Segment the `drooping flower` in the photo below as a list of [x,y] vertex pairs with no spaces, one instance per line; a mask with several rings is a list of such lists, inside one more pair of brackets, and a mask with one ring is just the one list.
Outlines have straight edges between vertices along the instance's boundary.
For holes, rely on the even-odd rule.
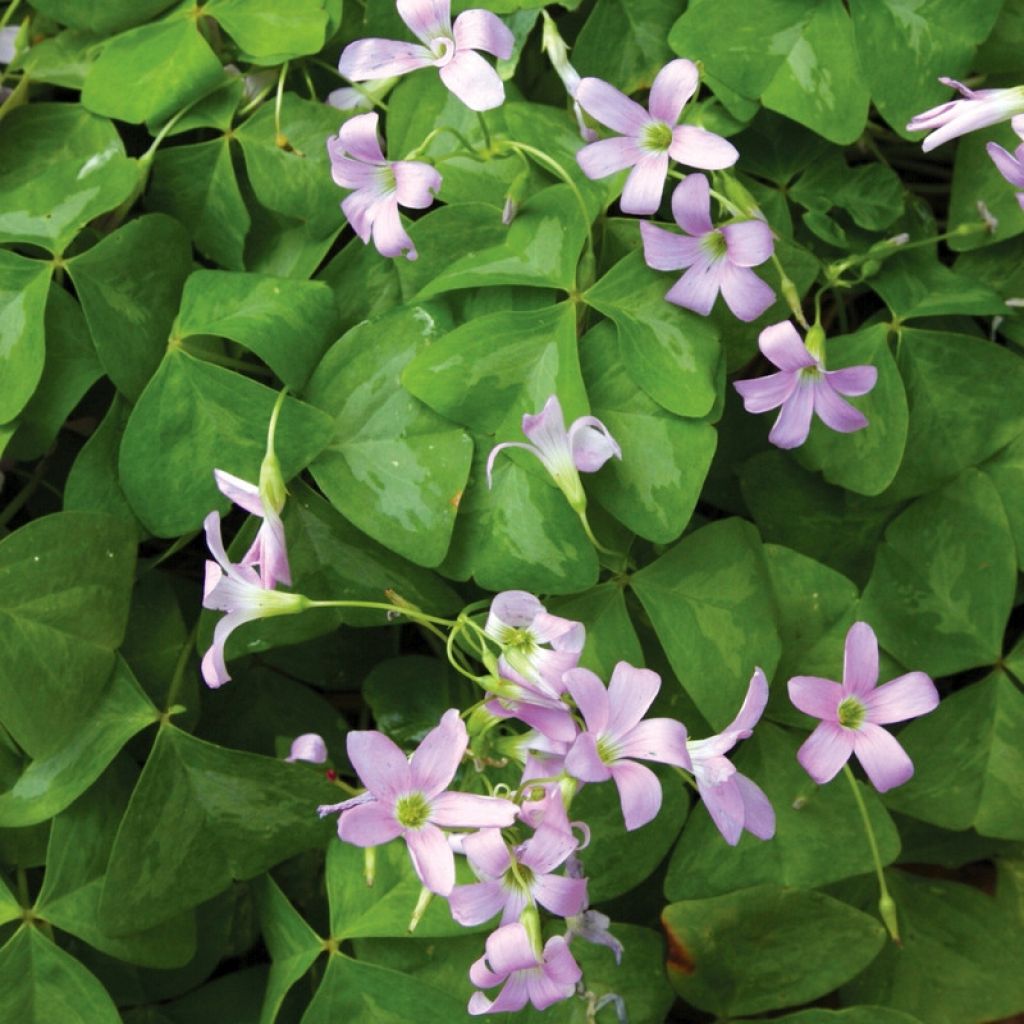
[[454,776],[468,744],[468,733],[457,709],[450,709],[443,715],[439,725],[430,731],[409,759],[391,739],[376,731],[352,731],[347,736],[348,757],[373,799],[355,805],[346,801],[338,820],[338,832],[340,839],[363,847],[380,845],[400,836],[406,841],[416,873],[428,890],[447,897],[455,882],[454,856],[441,828],[509,828],[515,819],[518,807],[510,800],[445,790]]
[[[564,936],[567,943],[571,943],[576,938],[581,938],[588,942],[604,946],[612,951],[617,965],[621,963],[624,948],[621,942],[610,933],[611,919],[602,912],[592,909],[585,903],[580,913],[566,918],[566,931]],[[566,862],[566,873],[573,878],[584,878],[582,861],[573,853]]]
[[[1014,153],[1010,154],[1005,148],[994,142],[987,142],[986,150],[1001,175],[1012,185],[1018,189],[1024,189],[1024,115],[1019,115],[1012,118],[1011,125],[1023,142],[1016,147]],[[1024,208],[1024,191],[1019,191],[1015,194],[1019,204]]]
[[453,918],[461,924],[471,926],[485,922],[501,910],[501,925],[518,921],[524,909],[533,902],[538,903],[556,916],[567,917],[580,913],[586,904],[586,879],[554,874],[555,869],[565,862],[579,844],[571,829],[562,800],[557,796],[546,804],[543,820],[531,837],[510,851],[498,828],[483,829],[465,838],[462,847],[480,882],[455,886],[448,897]]
[[298,761],[304,761],[317,764],[323,764],[327,759],[328,753],[325,741],[319,734],[310,733],[300,735],[293,740],[289,754],[284,760],[290,763]]
[[602,79],[587,77],[580,82],[575,97],[584,110],[598,121],[619,133],[618,137],[600,140],[582,148],[577,154],[577,160],[584,173],[593,180],[603,178],[629,167],[633,168],[626,182],[620,202],[623,212],[634,214],[653,214],[660,205],[670,157],[685,166],[716,170],[732,166],[738,159],[738,151],[724,138],[695,126],[677,124],[683,108],[696,91],[700,79],[696,65],[687,59],[676,59],[661,69],[652,84],[648,111]]
[[486,940],[486,953],[470,967],[470,978],[479,988],[503,987],[497,998],[492,1001],[481,992],[474,993],[467,1005],[470,1015],[519,1011],[529,1002],[540,1011],[572,995],[582,973],[575,961],[564,938],[560,936],[550,937],[540,954],[535,948],[524,925],[518,922],[499,927]]
[[813,413],[817,414],[828,427],[842,433],[852,432],[868,426],[868,419],[840,396],[857,396],[865,394],[873,388],[877,379],[877,369],[870,365],[862,365],[831,371],[825,369],[823,344],[824,336],[820,328],[811,327],[805,347],[792,323],[785,321],[765,328],[758,337],[761,353],[781,371],[764,377],[733,382],[742,397],[746,411],[755,414],[783,407],[767,439],[784,450],[799,447],[808,437]]
[[958,90],[963,98],[949,101],[914,116],[906,127],[907,131],[930,131],[921,144],[923,151],[928,152],[945,142],[968,133],[1009,119],[1015,115],[1024,113],[1024,86],[991,89],[973,90],[952,78],[940,77],[939,82]]
[[736,845],[744,828],[759,838],[769,840],[775,832],[775,815],[772,806],[759,786],[736,769],[725,755],[741,740],[749,737],[754,726],[760,718],[768,699],[768,682],[759,666],[752,675],[744,701],[735,719],[722,733],[701,740],[691,741],[687,745],[692,762],[692,769],[700,796],[714,823],[729,844]]
[[337,136],[328,137],[327,144],[334,182],[342,187],[356,190],[342,200],[341,206],[353,229],[363,242],[368,244],[371,237],[378,251],[386,257],[396,257],[405,251],[408,259],[417,259],[416,247],[402,226],[398,206],[424,210],[432,204],[441,186],[441,176],[431,165],[417,161],[388,161],[382,152],[377,132],[378,114],[374,112],[352,117],[342,125]]
[[597,133],[585,123],[580,105],[576,98],[576,91],[581,81],[581,77],[568,59],[568,47],[558,31],[556,24],[546,10],[542,8],[541,13],[543,23],[541,48],[547,55],[555,71],[561,80],[572,102],[574,114],[576,118],[581,138],[588,143],[596,141],[598,137]]
[[687,176],[673,191],[672,208],[675,221],[686,234],[678,235],[643,220],[640,225],[646,263],[655,270],[688,270],[665,296],[668,301],[703,315],[709,314],[720,291],[729,308],[738,319],[748,322],[760,316],[775,300],[775,292],[750,269],[765,262],[772,255],[774,244],[771,228],[762,220],[754,219],[731,223],[719,228],[713,226],[710,215],[710,189],[706,176],[696,173]]
[[267,589],[250,565],[231,563],[225,551],[221,535],[219,512],[213,511],[205,518],[204,525],[208,547],[215,560],[206,562],[203,607],[228,613],[216,625],[212,644],[202,659],[202,675],[208,686],[216,688],[230,680],[225,661],[224,648],[229,635],[243,623],[257,619],[301,612],[309,606],[309,599],[302,595]]
[[681,722],[667,718],[642,719],[660,689],[661,679],[655,672],[620,662],[615,666],[608,689],[590,670],[576,668],[565,674],[566,685],[583,716],[587,727],[578,737],[565,759],[566,770],[584,782],[597,782],[613,779],[618,789],[627,830],[633,830],[651,821],[660,810],[662,799],[661,786],[656,774],[633,759],[658,761],[687,769],[691,767],[685,728]]
[[818,677],[796,676],[787,683],[790,699],[798,709],[822,720],[797,752],[797,759],[816,783],[823,784],[831,780],[847,762],[851,754],[855,754],[875,789],[884,792],[906,782],[913,774],[913,764],[899,742],[882,726],[920,716],[933,710],[939,704],[939,695],[930,677],[921,671],[910,672],[877,687],[879,670],[877,637],[868,623],[856,621],[848,631],[845,642],[843,679],[842,684]]
[[240,564],[244,566],[259,565],[262,584],[267,589],[274,589],[279,582],[289,586],[292,582],[287,554],[284,528],[280,515],[280,509],[263,500],[258,486],[220,469],[214,469],[215,480],[220,491],[233,502],[252,515],[260,517],[263,521],[253,542]]
[[495,14],[479,8],[462,12],[451,25],[450,0],[397,0],[397,12],[413,34],[420,40],[419,44],[374,38],[360,39],[349,44],[340,56],[339,72],[351,81],[358,82],[400,75],[429,66],[438,67],[443,84],[471,110],[483,111],[500,106],[504,99],[504,88],[498,73],[475,51],[482,50],[501,59],[509,59],[514,46],[514,35]]
[[567,430],[561,405],[556,395],[551,395],[539,414],[523,414],[522,431],[532,443],[516,442],[504,442],[495,446],[490,453],[486,467],[488,486],[492,486],[492,468],[498,453],[505,448],[519,448],[529,451],[537,457],[567,498],[572,508],[577,511],[585,507],[586,499],[578,472],[597,472],[610,457],[622,458],[621,449],[604,424],[593,416],[578,417]]

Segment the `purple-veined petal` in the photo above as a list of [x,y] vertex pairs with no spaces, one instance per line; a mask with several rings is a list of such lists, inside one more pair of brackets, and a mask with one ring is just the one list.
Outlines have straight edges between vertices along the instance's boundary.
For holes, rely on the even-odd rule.
[[317,764],[323,764],[327,759],[328,754],[325,741],[319,734],[311,733],[305,733],[295,738],[290,747],[289,755],[283,760],[287,762],[304,761]]
[[692,266],[697,260],[703,258],[704,254],[700,239],[677,234],[659,227],[647,221],[640,221],[640,229],[646,264],[653,269],[664,271],[670,271],[682,269]]
[[[340,204],[348,222],[364,244],[368,244],[372,238],[374,220],[380,203],[380,196],[366,187],[353,192],[344,198]],[[397,200],[395,206],[397,215]]]
[[218,621],[215,627],[211,645],[204,655],[201,664],[201,671],[205,682],[211,688],[217,688],[232,679],[226,668],[224,649],[226,641],[235,628],[249,619],[244,612],[230,612]]
[[668,155],[664,153],[649,153],[641,156],[627,178],[620,200],[620,207],[623,212],[636,215],[647,215],[655,213],[660,205],[668,170]]
[[[525,1007],[529,1000],[528,977],[525,973],[514,973],[507,981],[496,999],[490,1004],[485,1012],[497,1013],[516,1012]],[[473,1013],[471,999],[470,1012]]]
[[418,161],[397,161],[390,166],[395,179],[397,200],[400,206],[417,209],[425,209],[432,205],[441,187],[442,181],[441,175],[431,165]]
[[543,604],[531,593],[518,590],[501,591],[491,602],[488,618],[485,627],[486,634],[501,642],[504,632],[503,626],[518,629],[531,627],[538,616],[544,614],[546,610]]
[[431,800],[430,822],[446,827],[483,828],[490,827],[502,828],[509,827],[515,822],[518,811],[517,804],[502,798],[449,791],[440,794]]
[[[578,732],[576,724],[567,708],[555,708],[531,704],[524,701],[519,701],[514,711],[505,713],[510,714],[553,740],[570,744],[576,739]],[[487,704],[489,710],[494,702]]]
[[842,433],[850,433],[864,428],[869,424],[866,416],[840,396],[832,387],[827,378],[819,377],[813,385],[815,411],[825,424],[832,429]]
[[581,81],[576,91],[575,99],[586,112],[602,124],[623,135],[638,137],[651,119],[647,111],[639,104],[625,96],[622,92],[603,80],[593,77],[585,77]]
[[377,112],[369,112],[351,118],[341,125],[338,134],[338,139],[345,151],[353,158],[364,163],[381,165],[387,162],[381,148],[378,134],[379,116]]
[[561,984],[554,980],[545,970],[535,972],[531,972],[525,975],[530,1002],[538,1011],[542,1011],[555,1004],[575,994],[575,983],[567,984]]
[[576,879],[547,873],[536,877],[532,889],[534,898],[551,913],[560,917],[570,917],[581,913],[586,905],[587,895],[587,879]]
[[458,49],[483,50],[503,60],[509,59],[514,48],[515,38],[513,34],[499,17],[492,12],[481,9],[472,9],[463,12],[456,17],[454,24],[454,38]]
[[339,71],[345,78],[355,82],[398,76],[434,64],[434,58],[430,51],[422,45],[376,38],[364,38],[348,44],[342,53],[339,63]]
[[607,916],[596,910],[585,910],[572,921],[565,935],[566,941],[578,937],[592,943],[603,945],[612,950],[617,965],[621,964],[623,945],[608,930],[611,921]]
[[705,255],[688,269],[666,294],[665,298],[670,302],[705,316],[710,313],[720,290],[722,275],[726,265],[723,258],[713,262]]
[[374,244],[380,254],[389,258],[396,257],[404,253],[412,261],[418,257],[414,244],[402,226],[398,208],[397,196],[393,194],[379,202],[373,221],[373,238]]
[[[525,927],[521,924],[501,926],[489,935],[485,944],[487,962],[493,973],[501,977],[505,977],[512,972],[532,968],[539,964]],[[476,978],[471,976],[475,984],[479,984]]]
[[733,315],[743,322],[753,321],[763,314],[774,302],[776,297],[773,289],[752,270],[734,265],[728,258],[722,265],[720,283],[723,298]]
[[738,160],[739,154],[735,147],[721,136],[691,125],[679,125],[673,129],[673,139],[669,149],[669,155],[678,162],[686,166],[709,170],[718,170],[730,167]]
[[887,731],[880,726],[871,722],[866,722],[853,734],[853,751],[875,789],[879,792],[885,792],[908,781],[914,771],[913,763],[897,740]]
[[527,866],[537,875],[548,874],[563,863],[577,848],[579,843],[563,813],[562,822],[557,824],[550,821],[546,814],[535,834],[520,847],[518,854],[518,861]]
[[518,922],[521,918],[523,911],[528,904],[529,900],[526,893],[518,889],[506,889],[504,906],[500,923],[503,925]]
[[454,856],[442,831],[433,824],[428,823],[417,829],[407,829],[404,833],[414,868],[423,885],[432,892],[447,897],[453,888],[455,881],[455,871]]
[[457,885],[449,893],[448,899],[453,919],[464,926],[471,927],[482,923],[492,918],[504,908],[506,900],[506,891],[498,881],[487,881],[473,884]]
[[776,408],[787,400],[797,385],[798,375],[790,371],[781,371],[764,377],[735,381],[733,386],[743,399],[745,410],[750,413],[757,414]]
[[987,152],[999,172],[1007,182],[1018,188],[1024,187],[1024,169],[1019,158],[1011,154],[1001,146],[993,142],[988,142],[986,148]]
[[253,515],[263,517],[265,513],[264,507],[259,495],[258,486],[220,469],[214,469],[214,477],[219,490],[234,503]]
[[499,828],[485,828],[464,837],[462,843],[465,854],[478,877],[491,880],[500,878],[508,869],[511,863],[511,856]]
[[764,328],[759,334],[759,346],[762,353],[773,365],[784,371],[795,371],[816,365],[814,357],[808,352],[801,338],[791,322],[787,320]]
[[426,44],[439,36],[452,36],[450,12],[450,0],[397,0],[396,7],[399,15],[413,34]]
[[489,489],[493,486],[493,481],[492,476],[494,463],[499,452],[504,449],[509,448],[519,448],[529,451],[540,459],[540,454],[534,446],[521,442],[503,442],[493,447],[489,455],[486,467],[486,475]]
[[866,720],[880,725],[907,720],[928,713],[938,706],[939,696],[932,679],[924,672],[916,671],[898,677],[872,691],[865,696]]
[[632,137],[615,137],[596,141],[583,147],[576,154],[577,163],[586,175],[593,180],[601,179],[633,166],[642,158],[643,154]]
[[743,827],[761,840],[770,840],[775,834],[776,821],[774,809],[762,789],[750,779],[738,771],[733,779],[742,799],[744,812]]
[[853,750],[853,731],[845,728],[834,722],[822,721],[798,750],[797,759],[813,780],[820,785],[829,782],[840,770],[847,761]]
[[586,782],[602,782],[612,777],[611,769],[604,762],[597,751],[596,740],[593,734],[586,732],[579,735],[565,759],[565,770],[574,777]]
[[637,725],[644,716],[660,690],[661,680],[659,674],[647,669],[637,668],[624,661],[619,661],[614,667],[606,697],[610,710],[607,726],[608,732],[618,738],[623,736]]
[[440,69],[440,76],[446,87],[471,110],[481,112],[498,107],[504,102],[505,95],[504,86],[499,76],[492,66],[473,49],[457,50],[452,59]]
[[402,832],[402,827],[395,817],[393,804],[374,801],[352,807],[342,812],[338,821],[338,835],[342,840],[361,847],[370,847],[384,844],[398,837]]
[[874,387],[877,381],[878,372],[876,367],[872,365],[859,365],[842,369],[825,372],[825,378],[833,389],[840,394],[850,396],[859,396],[870,392]]
[[565,673],[563,682],[584,717],[589,732],[596,733],[604,732],[608,727],[611,710],[608,691],[598,677],[588,669],[576,668]]
[[687,749],[687,732],[682,722],[667,718],[654,718],[642,721],[623,736],[618,745],[618,756],[622,758],[636,758],[674,765],[692,771],[691,759]]
[[405,754],[390,738],[375,730],[349,732],[346,741],[346,748],[351,762],[363,784],[378,798],[391,803],[401,794],[411,790],[411,770]]
[[361,162],[344,155],[344,151],[336,138],[332,137],[328,139],[328,149],[331,165],[331,177],[339,187],[357,190],[365,193],[364,203],[369,203],[375,200],[387,190],[382,187],[382,170],[385,165],[370,164]]
[[783,449],[791,449],[802,445],[806,440],[809,433],[814,407],[814,389],[811,381],[798,377],[796,386],[788,399],[784,402],[779,415],[768,436],[769,442]]
[[769,259],[774,251],[774,241],[771,229],[764,221],[754,219],[724,226],[722,232],[726,242],[728,261],[737,267],[750,267],[757,266]]
[[650,91],[648,107],[652,116],[674,126],[679,119],[685,105],[696,91],[699,79],[697,67],[693,62],[685,59],[677,59],[671,61],[660,70],[655,78]]
[[554,936],[545,943],[543,955],[547,975],[560,984],[575,985],[581,977],[581,970],[572,956],[567,942],[563,936]]
[[738,734],[737,738],[746,738],[760,719],[768,701],[769,695],[769,688],[765,674],[760,667],[755,667],[748,685],[748,689],[741,707],[736,716],[724,732]]
[[733,846],[738,843],[743,829],[744,817],[744,805],[742,793],[736,782],[736,773],[734,772],[727,779],[715,785],[707,784],[698,775],[697,779],[699,793],[712,820],[728,844]]
[[410,781],[411,788],[422,791],[429,800],[444,790],[453,778],[468,744],[468,735],[466,727],[457,709],[452,708],[445,712],[438,726],[429,731],[411,758],[410,765],[411,772]]
[[797,676],[790,679],[787,684],[789,697],[794,706],[804,713],[823,720],[837,722],[837,707],[843,696],[843,689],[838,683],[818,677]]
[[859,621],[851,626],[846,635],[844,646],[844,665],[842,686],[844,693],[866,699],[874,689],[878,681],[879,661],[877,637],[869,624]]
[[263,586],[267,589],[274,589],[279,581],[289,587],[292,581],[287,553],[284,526],[280,516],[269,509],[257,537],[261,542],[260,566]]
[[580,472],[597,472],[610,457],[622,458],[621,448],[608,431],[607,427],[598,419],[592,416],[583,416],[575,420],[568,431],[568,441],[574,464]]
[[549,613],[542,605],[528,628],[537,643],[550,643],[556,651],[561,651],[579,653],[582,649],[585,638],[585,629],[581,623]]
[[617,761],[611,767],[611,773],[619,794],[626,830],[632,831],[648,823],[656,817],[660,809],[662,801],[661,785],[656,775],[647,767],[631,761]]
[[[677,224],[690,235],[702,236],[714,230],[710,214],[710,188],[707,178],[702,174],[694,173],[689,175],[674,188],[671,200],[672,213]],[[660,269],[676,269],[670,267]]]

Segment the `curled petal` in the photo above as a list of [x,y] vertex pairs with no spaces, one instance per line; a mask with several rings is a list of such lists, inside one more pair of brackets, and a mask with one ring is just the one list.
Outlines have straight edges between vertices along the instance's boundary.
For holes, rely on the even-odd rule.
[[625,184],[620,200],[620,206],[623,212],[638,215],[654,214],[660,206],[669,163],[667,153],[652,153],[642,155],[633,168]]
[[678,162],[686,166],[709,170],[718,170],[730,167],[738,160],[739,154],[735,147],[721,136],[691,125],[679,125],[673,129],[673,140],[669,149],[669,155]]
[[568,432],[568,442],[574,464],[580,472],[597,472],[610,457],[622,458],[621,448],[600,420],[592,416],[584,416],[574,421]]
[[432,205],[441,187],[442,179],[437,170],[428,164],[417,161],[399,161],[390,165],[395,178],[397,202],[401,206],[417,209],[425,209]]
[[868,694],[864,700],[867,721],[879,724],[885,724],[902,721],[926,714],[939,705],[939,695],[929,675],[919,671],[909,673],[892,680]]
[[679,119],[685,105],[696,91],[699,79],[697,67],[693,62],[685,59],[676,59],[665,65],[657,74],[651,88],[649,100],[649,110],[652,116],[674,126]]
[[236,628],[249,618],[242,612],[231,612],[218,621],[215,627],[212,644],[202,658],[201,671],[205,682],[211,688],[217,688],[232,679],[226,668],[224,649],[227,639]]
[[897,740],[886,730],[870,722],[865,722],[853,736],[853,750],[874,788],[879,792],[885,792],[908,781],[914,773],[913,763]]
[[782,409],[769,434],[768,441],[781,449],[790,449],[801,446],[806,440],[809,433],[814,407],[814,390],[811,382],[798,377],[796,385],[790,396],[783,404]]
[[756,667],[748,685],[748,689],[740,709],[733,721],[724,732],[737,734],[737,739],[748,737],[752,729],[760,719],[767,704],[769,696],[769,687],[764,672],[760,667]]
[[342,53],[339,63],[339,72],[348,80],[356,82],[392,77],[430,66],[434,63],[433,53],[422,45],[376,38],[365,38],[350,43]]
[[820,785],[829,782],[847,762],[853,750],[853,731],[846,729],[834,722],[822,721],[797,751],[797,759],[813,780]]
[[626,830],[632,831],[648,823],[656,817],[661,807],[662,795],[660,782],[655,774],[644,766],[631,761],[619,761],[611,766],[611,774],[619,793]]
[[428,822],[420,828],[406,830],[404,834],[412,861],[417,874],[425,887],[436,894],[447,897],[454,886],[455,880],[454,856],[441,829]]
[[509,448],[520,448],[530,452],[539,458],[540,454],[534,446],[521,442],[503,442],[493,447],[489,455],[486,467],[486,475],[489,489],[493,486],[493,481],[492,476],[494,463],[499,452],[504,449]]
[[462,12],[456,19],[454,25],[454,37],[458,49],[483,50],[503,60],[510,59],[514,47],[515,39],[513,34],[499,17],[491,12],[481,9],[473,9]]
[[[538,966],[538,960],[525,928],[522,924],[514,924],[500,927],[489,935],[485,944],[487,962],[495,975],[503,978],[516,971],[528,969]],[[471,972],[471,979],[476,985],[481,983]]]
[[293,762],[300,760],[322,765],[327,759],[328,754],[325,741],[319,734],[307,733],[299,736],[291,743],[289,755],[284,761]]
[[641,105],[630,99],[619,90],[602,80],[594,77],[587,77],[582,79],[577,88],[575,99],[586,112],[602,124],[623,135],[638,137],[650,120],[650,115]]
[[640,221],[640,228],[646,264],[653,269],[667,271],[683,269],[691,266],[705,255],[700,239],[680,235],[666,230],[646,221]]
[[498,107],[504,102],[505,94],[503,83],[495,70],[486,60],[472,49],[458,50],[454,57],[440,69],[440,76],[446,87],[471,110],[481,112]]
[[525,1007],[529,999],[527,979],[525,974],[514,974],[505,984],[498,996],[495,1000],[491,1001],[482,992],[475,992],[468,1003],[468,1011],[470,1015],[478,1015],[505,1012],[517,1012]]
[[707,178],[702,174],[694,173],[689,175],[674,188],[671,203],[673,216],[677,224],[690,235],[703,236],[714,229],[710,214],[710,188]]
[[220,469],[214,469],[214,476],[218,489],[235,504],[239,506],[252,515],[262,517],[266,514],[263,503],[259,496],[258,486]]
[[877,637],[870,625],[864,622],[855,622],[850,628],[845,638],[844,649],[843,689],[845,693],[867,699],[877,684],[879,671],[879,661]]

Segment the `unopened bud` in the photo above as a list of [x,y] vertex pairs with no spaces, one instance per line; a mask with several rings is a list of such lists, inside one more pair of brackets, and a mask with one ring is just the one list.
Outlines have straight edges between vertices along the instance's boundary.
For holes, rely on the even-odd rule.
[[718,177],[723,193],[742,215],[754,219],[764,220],[764,215],[753,196],[734,176],[721,173]]
[[540,918],[536,907],[532,905],[525,908],[521,913],[520,922],[525,929],[538,960],[542,957],[543,941]]
[[879,900],[879,912],[882,919],[893,942],[899,945],[902,944],[899,932],[897,911],[895,903],[890,895],[886,891]]
[[519,205],[511,196],[506,195],[501,217],[502,224],[506,226],[510,225],[514,219],[519,209]]
[[806,336],[805,343],[808,352],[819,362],[823,360],[826,335],[824,330],[820,324],[816,323],[808,329]]
[[375,881],[377,848],[373,846],[364,848],[364,865],[363,876],[367,887],[372,887]]
[[284,508],[287,492],[279,461],[274,451],[270,450],[265,455],[260,467],[259,480],[259,494],[264,507],[279,515]]
[[563,83],[569,96],[574,98],[576,90],[581,80],[580,76],[568,59],[568,47],[560,35],[553,19],[548,15],[547,10],[541,10],[543,22],[541,48],[547,55],[554,69]]
[[[466,723],[469,736],[475,741],[489,732],[501,720],[489,711],[482,703],[471,712]],[[512,752],[515,744],[510,743],[508,752],[503,747],[500,751],[508,756],[514,756],[517,760],[522,761],[522,756]],[[506,739],[519,740],[518,735]],[[502,747],[500,743],[495,745],[495,749]]]
[[881,261],[874,259],[869,259],[864,262],[861,269],[862,277],[866,279],[871,277],[878,273],[882,265]]

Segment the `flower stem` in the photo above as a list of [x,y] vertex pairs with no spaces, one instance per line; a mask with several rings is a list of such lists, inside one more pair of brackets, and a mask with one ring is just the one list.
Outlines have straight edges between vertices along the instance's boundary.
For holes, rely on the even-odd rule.
[[276,89],[274,115],[275,137],[275,144],[280,148],[285,148],[288,144],[287,138],[281,131],[281,113],[285,80],[288,72],[289,62],[287,61],[281,65]]
[[895,903],[890,894],[886,882],[877,842],[866,805],[856,780],[848,764],[843,766],[843,772],[850,784],[863,824],[870,848],[880,891],[879,912],[892,940],[897,944],[901,943],[898,927],[898,922]]
[[579,519],[588,538],[596,549],[600,552],[610,557],[614,557],[624,563],[626,562],[626,557],[623,553],[607,547],[601,544],[597,539],[593,532],[588,520],[585,509],[578,509],[577,512]]
[[485,118],[482,112],[478,111],[477,115],[483,136],[486,150],[489,151],[492,149],[492,141],[489,129],[487,127]]
[[326,608],[330,607],[347,608],[359,608],[373,610],[380,610],[417,621],[441,624],[450,627],[456,624],[451,620],[428,615],[412,607],[402,607],[392,603],[349,600],[310,600],[307,608]]

